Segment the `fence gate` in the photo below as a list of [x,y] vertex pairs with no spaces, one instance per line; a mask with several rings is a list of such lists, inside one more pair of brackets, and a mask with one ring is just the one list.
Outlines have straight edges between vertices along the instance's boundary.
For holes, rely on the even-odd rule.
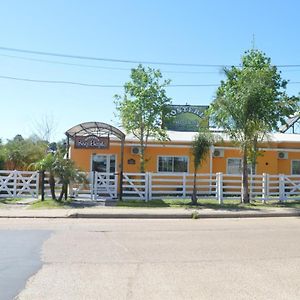
[[12,171],[0,170],[0,197],[9,198],[17,198],[28,197],[37,198],[38,196],[39,180],[39,176],[38,172],[22,171],[15,171],[17,170]]
[[104,199],[117,199],[118,175],[114,173],[111,173],[93,172],[92,175],[92,195],[91,195],[93,200]]

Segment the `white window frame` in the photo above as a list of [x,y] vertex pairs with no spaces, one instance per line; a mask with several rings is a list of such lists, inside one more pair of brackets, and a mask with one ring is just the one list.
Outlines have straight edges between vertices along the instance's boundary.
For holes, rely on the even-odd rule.
[[[161,173],[170,174],[179,174],[188,173],[189,171],[189,158],[188,156],[174,155],[158,155],[157,158],[157,172],[163,174]],[[187,160],[187,171],[185,172],[176,172],[172,171],[172,172],[163,171],[159,171],[159,159],[163,157],[171,157],[173,158],[177,157],[182,158],[186,158]],[[174,160],[173,162],[173,166],[172,167],[174,171]]]
[[294,174],[293,171],[293,162],[300,162],[300,160],[298,159],[293,159],[295,160],[291,160],[290,174],[293,175],[300,175],[300,173],[298,174]]
[[[241,175],[242,173],[242,159],[238,157],[230,157],[226,159],[226,174],[235,175]],[[241,172],[239,173],[229,173],[229,160],[234,160],[232,159],[239,160],[241,163]]]
[[[96,156],[106,156],[106,161],[110,163],[110,156],[115,156],[115,172],[117,172],[118,161],[117,158],[118,160],[118,155],[113,153],[111,154],[107,154],[95,153],[91,155],[90,162],[90,171],[92,171],[93,163],[93,157]],[[104,172],[107,173],[111,173],[109,172]]]
[[[226,174],[233,175],[242,175],[243,166],[242,163],[243,162],[242,158],[238,157],[230,157],[226,159]],[[241,161],[241,169],[240,173],[229,173],[228,170],[228,163],[229,159],[237,159]],[[252,168],[251,164],[248,163],[248,172],[249,176],[251,174],[251,170]],[[252,174],[256,174],[256,165],[255,168],[255,172]]]

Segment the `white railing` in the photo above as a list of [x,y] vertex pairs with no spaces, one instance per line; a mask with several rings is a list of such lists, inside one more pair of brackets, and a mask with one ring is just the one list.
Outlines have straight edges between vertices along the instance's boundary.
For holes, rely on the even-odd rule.
[[5,198],[14,198],[31,197],[36,198],[38,197],[39,179],[39,172],[21,171],[13,170],[15,171],[5,170],[0,170],[0,197]]
[[[193,186],[194,178],[193,174],[187,173],[169,174],[171,173],[123,173],[123,199],[137,199],[146,200],[159,199],[168,197],[177,198],[183,198],[190,197],[193,191]],[[264,174],[260,175],[249,175],[248,181],[250,198],[265,202],[271,199],[275,200],[284,201],[289,199],[300,200],[300,175],[275,175]],[[216,198],[220,204],[227,199],[241,199],[242,191],[242,176],[230,174],[217,173],[215,174],[197,174],[196,179],[196,185],[197,195],[201,197]]]
[[[193,191],[194,176],[190,173],[123,173],[123,199],[140,199],[146,201],[154,199],[170,197],[173,198],[185,198],[190,197]],[[275,200],[284,201],[291,199],[296,200],[300,200],[300,175],[271,175],[266,173],[258,175],[249,175],[249,190],[250,198],[264,202],[271,199]],[[202,197],[214,198],[220,203],[229,199],[240,199],[242,191],[242,176],[219,173],[214,174],[197,174],[196,179],[196,184],[197,196]],[[37,198],[39,187],[39,172],[0,170],[0,197],[5,198],[32,197]],[[114,173],[106,173],[90,172],[88,176],[90,182],[82,184],[70,184],[70,194],[76,197],[82,195],[89,197],[93,200],[108,198],[112,199],[117,198],[118,194],[119,176]],[[45,194],[50,197],[49,180],[47,173],[45,176]],[[56,186],[57,191],[62,187],[57,181]]]

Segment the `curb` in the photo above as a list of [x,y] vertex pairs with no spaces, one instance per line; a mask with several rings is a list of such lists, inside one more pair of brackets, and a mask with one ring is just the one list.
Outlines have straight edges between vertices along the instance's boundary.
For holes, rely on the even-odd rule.
[[300,217],[300,212],[282,212],[264,213],[266,212],[258,213],[218,213],[210,214],[212,213],[203,214],[193,212],[189,214],[158,214],[136,213],[137,214],[129,213],[108,213],[104,214],[90,213],[73,213],[66,215],[61,216],[41,215],[29,216],[31,215],[10,215],[6,216],[4,215],[0,215],[0,219],[6,219],[4,218],[15,219],[19,218],[22,219],[215,219],[238,218],[261,218],[284,217]]
[[300,212],[290,213],[286,213],[244,213],[242,214],[236,213],[204,214],[199,214],[201,213],[196,214],[190,213],[192,214],[178,214],[174,215],[166,214],[85,214],[77,213],[69,215],[69,218],[79,218],[102,219],[200,219],[237,218],[257,218],[280,217],[300,217]]
[[69,218],[78,218],[107,219],[190,219],[192,218],[192,214],[147,214],[144,213],[140,214],[129,214],[131,213],[125,214],[120,214],[116,213],[112,214],[91,214],[93,213],[85,214],[79,213],[75,213],[70,215],[69,214]]

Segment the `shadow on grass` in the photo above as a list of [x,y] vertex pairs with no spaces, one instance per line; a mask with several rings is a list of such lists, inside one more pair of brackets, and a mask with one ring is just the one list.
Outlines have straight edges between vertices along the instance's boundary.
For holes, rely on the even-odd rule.
[[209,201],[198,200],[197,205],[195,205],[188,199],[161,199],[157,200],[153,200],[146,202],[142,200],[137,200],[121,201],[117,202],[117,206],[120,207],[146,208],[149,207],[156,208],[154,207],[161,208],[171,207],[175,208],[198,209],[204,209],[225,210],[231,211],[252,210],[258,210],[258,208],[250,204],[248,205],[240,204],[239,202],[235,203],[228,203],[220,204],[213,200]]
[[282,203],[277,201],[270,201],[267,203],[263,203],[260,201],[254,201],[248,204],[241,203],[237,200],[224,200],[224,204],[219,204],[216,200],[212,199],[198,199],[197,205],[192,204],[190,199],[157,199],[146,202],[142,200],[117,201],[117,207],[138,208],[145,208],[149,207],[154,208],[165,208],[167,207],[193,209],[211,209],[215,210],[236,211],[245,211],[249,210],[254,211],[258,211],[262,209],[275,208],[293,208],[297,209],[300,208],[300,201],[291,201]]
[[173,206],[171,203],[167,203],[166,201],[158,199],[154,200],[153,200],[146,202],[143,200],[132,200],[128,201],[126,200],[122,201],[118,201],[116,204],[116,206],[121,207],[126,207],[131,208],[129,207],[136,208],[140,208],[138,207],[145,208],[150,207],[155,208],[155,207],[159,208],[170,207],[175,207],[175,203]]

